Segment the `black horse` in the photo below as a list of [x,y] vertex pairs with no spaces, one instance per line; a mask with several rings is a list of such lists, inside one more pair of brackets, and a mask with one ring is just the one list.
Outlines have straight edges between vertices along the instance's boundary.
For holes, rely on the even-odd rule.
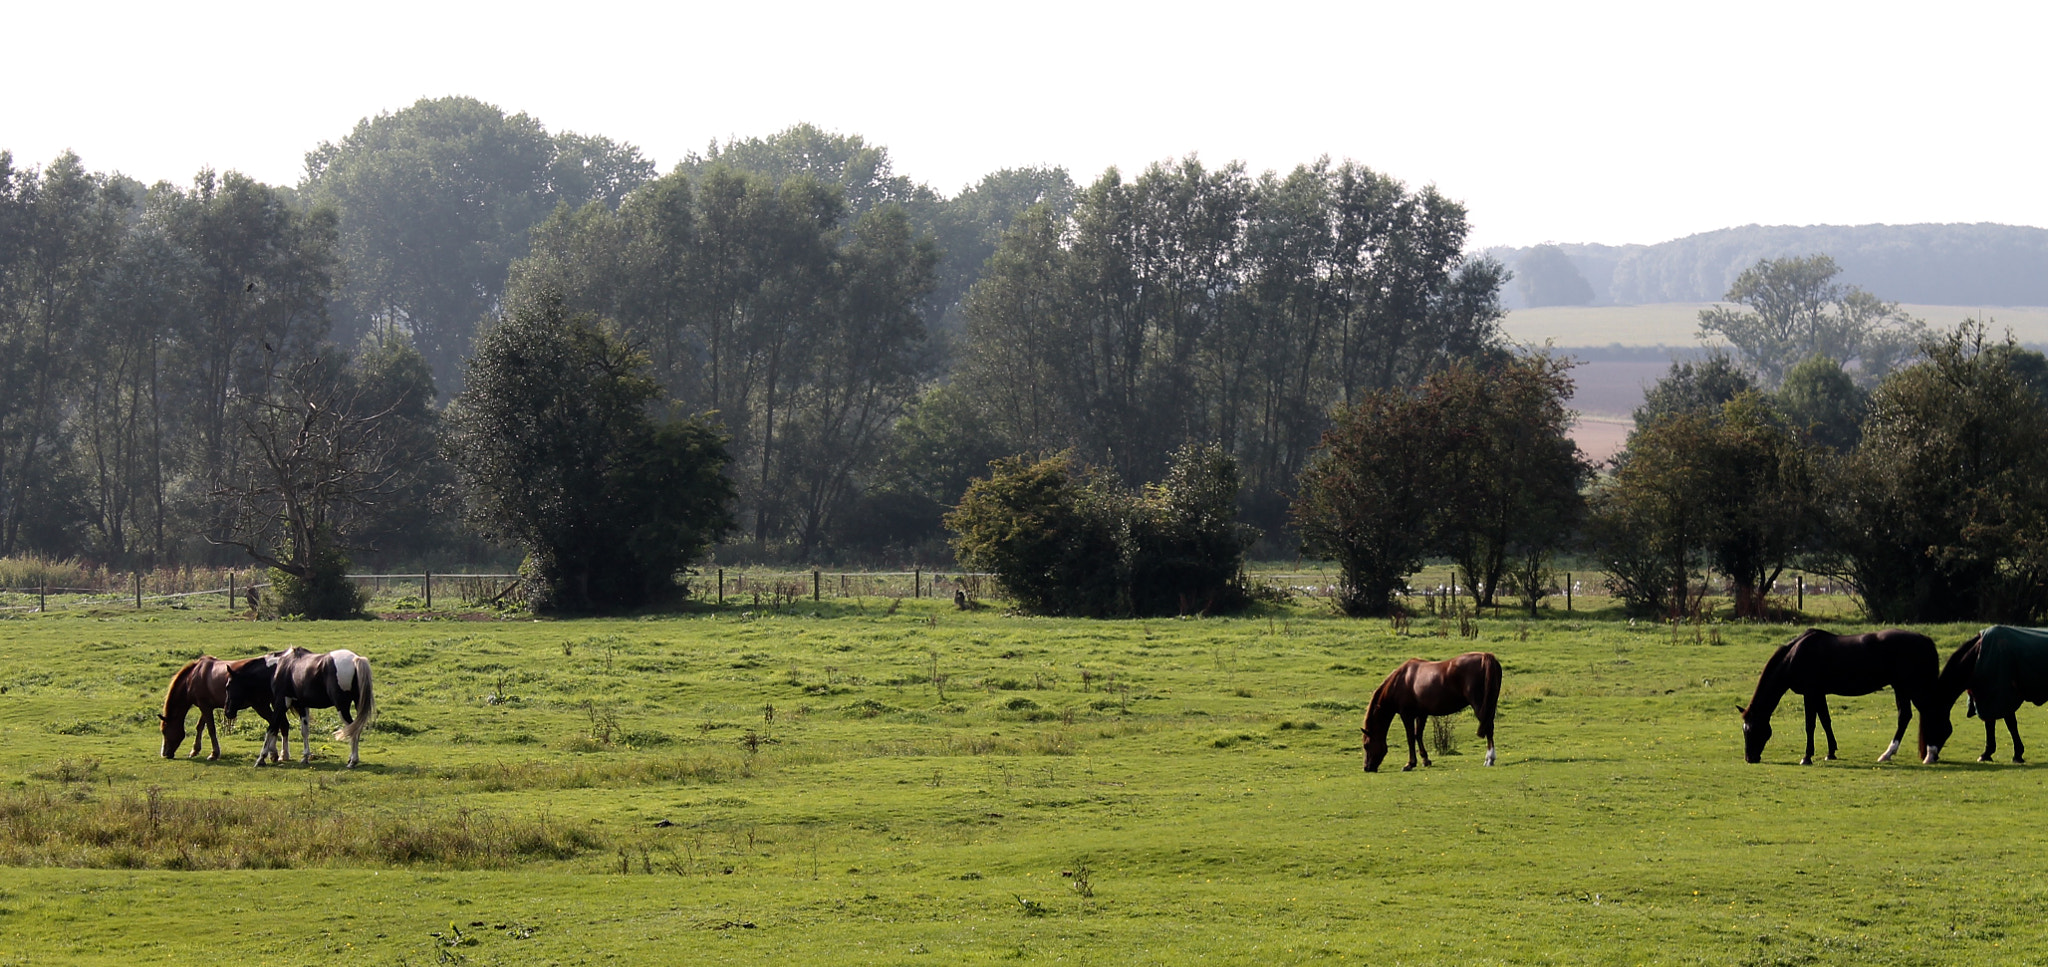
[[2024,746],[2017,729],[2016,712],[2024,701],[2039,705],[2048,702],[2048,630],[1993,626],[1972,637],[1952,654],[1943,668],[1936,689],[1935,702],[1926,710],[1929,721],[1922,726],[1928,742],[1938,752],[1937,734],[1944,742],[1953,730],[1950,715],[1954,703],[1966,690],[1972,698],[1965,714],[1981,717],[1986,729],[1986,748],[1977,761],[1991,762],[1996,749],[1996,722],[2004,720],[2013,743],[2013,763],[2024,763]]
[[1898,708],[1898,726],[1891,744],[1878,761],[1888,761],[1897,751],[1916,704],[1921,706],[1923,717],[1920,742],[1923,759],[1930,761],[1928,747],[1939,745],[1928,732],[1940,662],[1932,639],[1900,628],[1843,637],[1811,628],[1776,650],[1763,668],[1751,704],[1738,708],[1742,716],[1747,762],[1760,762],[1762,752],[1772,733],[1770,718],[1787,690],[1804,697],[1807,744],[1801,764],[1811,764],[1814,751],[1814,727],[1817,719],[1827,734],[1827,760],[1835,759],[1837,746],[1825,697],[1829,694],[1852,696],[1868,694],[1890,685]]

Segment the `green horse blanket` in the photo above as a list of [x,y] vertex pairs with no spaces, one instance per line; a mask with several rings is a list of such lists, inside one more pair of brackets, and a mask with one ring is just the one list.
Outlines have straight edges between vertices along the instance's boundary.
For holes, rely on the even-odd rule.
[[2038,705],[2048,702],[2048,630],[1994,626],[1982,630],[1980,650],[1971,689],[1979,714],[1988,719],[2001,718],[2017,710],[2023,701]]

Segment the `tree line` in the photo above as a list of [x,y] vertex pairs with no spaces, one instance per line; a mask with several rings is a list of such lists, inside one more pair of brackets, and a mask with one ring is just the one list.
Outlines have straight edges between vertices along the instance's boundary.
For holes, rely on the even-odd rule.
[[697,418],[719,440],[733,505],[723,555],[816,560],[933,558],[947,554],[942,517],[997,457],[1070,452],[1131,488],[1163,474],[1184,444],[1214,444],[1243,471],[1241,513],[1284,549],[1288,492],[1336,406],[1475,356],[1501,354],[1498,263],[1464,257],[1465,211],[1457,203],[1350,163],[1311,162],[1281,176],[1183,159],[1077,186],[1062,168],[1001,170],[949,196],[894,173],[886,149],[808,126],[712,146],[661,175],[631,144],[546,127],[470,98],[441,98],[375,117],[308,153],[305,178],[288,188],[204,170],[188,185],[144,185],[65,156],[39,168],[0,159],[0,555],[31,552],[142,566],[247,558],[309,570],[319,544],[390,562],[483,553],[510,531],[463,518],[477,491],[446,450],[448,402],[464,390],[482,338],[523,307],[550,306],[555,326],[592,325],[644,368],[652,388],[635,404],[661,419]]

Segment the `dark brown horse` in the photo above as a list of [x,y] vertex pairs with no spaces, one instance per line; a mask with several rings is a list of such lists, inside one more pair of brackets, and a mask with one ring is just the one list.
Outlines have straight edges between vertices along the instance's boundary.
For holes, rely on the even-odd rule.
[[1972,698],[1965,714],[1981,717],[1986,730],[1986,746],[1978,761],[1991,762],[1996,749],[1996,724],[2002,718],[2013,741],[2013,763],[2024,763],[2024,745],[2017,730],[2017,710],[2026,701],[2039,706],[2048,700],[2048,630],[1993,626],[1972,637],[1954,652],[1943,667],[1922,730],[1932,751],[1926,761],[1935,762],[1941,744],[1954,732],[1950,714],[1955,700],[1967,691]]
[[[298,647],[264,656],[270,667],[270,690],[279,721],[280,752],[288,755],[288,715],[296,709],[299,717],[303,749],[302,762],[310,762],[309,708],[335,708],[345,725],[334,733],[334,738],[351,743],[347,766],[352,768],[359,763],[359,737],[375,715],[370,662],[346,649],[317,654]],[[264,752],[271,752],[271,738],[266,736]]]
[[189,662],[174,675],[166,694],[163,708],[159,716],[163,741],[161,755],[173,759],[185,736],[185,724],[188,711],[197,707],[201,716],[190,757],[197,757],[204,742],[210,738],[213,750],[208,760],[217,760],[220,754],[214,710],[223,709],[230,726],[240,708],[255,708],[266,721],[275,725],[267,684],[251,678],[251,668],[264,669],[263,658],[227,662],[207,655]]
[[1770,718],[1787,690],[1803,696],[1807,739],[1802,765],[1811,764],[1814,752],[1814,726],[1818,720],[1827,738],[1826,760],[1836,759],[1837,746],[1825,695],[1859,696],[1891,686],[1897,710],[1897,727],[1891,744],[1877,761],[1888,762],[1899,748],[1915,704],[1921,705],[1923,720],[1918,743],[1923,761],[1941,743],[1929,732],[1939,661],[1934,642],[1924,635],[1896,628],[1844,637],[1811,628],[1776,650],[1766,662],[1750,704],[1738,707],[1743,723],[1746,762],[1757,763],[1772,734]]
[[1409,660],[1397,668],[1374,693],[1362,725],[1365,772],[1376,772],[1388,753],[1387,737],[1394,715],[1400,715],[1406,734],[1410,760],[1402,771],[1414,770],[1418,751],[1424,766],[1431,764],[1418,733],[1428,716],[1452,715],[1470,706],[1480,722],[1478,735],[1487,741],[1486,766],[1495,764],[1494,724],[1502,678],[1500,662],[1490,653],[1472,652],[1444,661]]

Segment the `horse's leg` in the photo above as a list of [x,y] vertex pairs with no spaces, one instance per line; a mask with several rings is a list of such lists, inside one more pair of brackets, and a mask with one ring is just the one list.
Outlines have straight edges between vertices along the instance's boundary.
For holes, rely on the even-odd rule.
[[200,717],[194,731],[194,747],[187,757],[192,758],[198,757],[203,746],[206,728],[211,720],[211,711],[199,706]]
[[1419,713],[1415,718],[1412,733],[1415,737],[1415,747],[1420,753],[1423,766],[1429,767],[1434,765],[1428,754],[1428,715]]
[[1899,748],[1905,731],[1912,718],[1911,704],[1904,692],[1895,687],[1894,695],[1898,713],[1898,723],[1895,735],[1889,747],[1877,760],[1882,763],[1890,761]]
[[1417,730],[1413,717],[1403,713],[1401,717],[1407,745],[1408,761],[1404,767],[1403,771],[1413,771],[1417,764],[1418,736]]
[[1827,740],[1827,748],[1826,761],[1834,761],[1837,757],[1837,742],[1832,730],[1830,711],[1823,694],[1815,697],[1818,708],[1818,718]]
[[1804,698],[1806,743],[1804,755],[1799,764],[1804,765],[1811,765],[1814,751],[1814,735],[1818,712],[1813,697],[1809,696]]
[[2019,764],[2024,762],[2024,746],[2017,730],[2016,711],[2015,713],[2007,715],[2004,720],[2006,724],[2014,746],[2013,763]]
[[302,740],[303,755],[300,760],[302,764],[310,762],[310,710],[303,706],[298,709]]
[[1995,737],[1996,719],[1988,715],[1980,715],[1986,730],[1986,748],[1979,758],[1978,762],[1991,762],[1995,752],[1996,744]]
[[[211,741],[212,751],[208,757],[209,761],[217,761],[220,757],[220,750],[217,733],[216,721],[213,709],[209,708],[203,710],[202,725]],[[195,744],[195,755],[198,750]]]

